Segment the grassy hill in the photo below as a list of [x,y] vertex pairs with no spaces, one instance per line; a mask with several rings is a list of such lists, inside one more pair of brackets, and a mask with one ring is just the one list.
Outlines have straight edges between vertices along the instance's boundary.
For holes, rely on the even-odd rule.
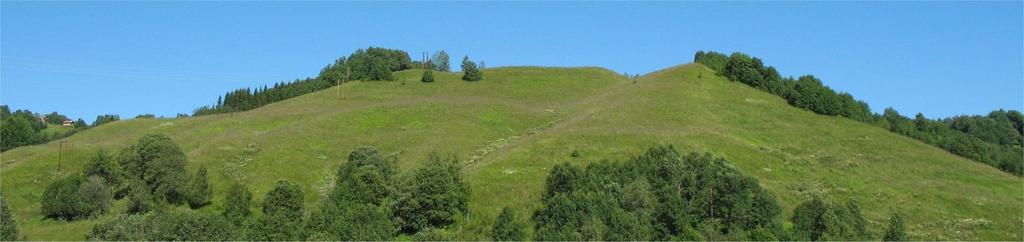
[[[502,207],[509,206],[526,218],[537,206],[548,169],[561,162],[583,164],[605,159],[620,160],[636,154],[652,144],[673,144],[681,151],[707,151],[727,158],[744,172],[754,176],[779,199],[786,213],[813,194],[823,194],[838,199],[857,198],[877,235],[893,209],[903,211],[910,234],[923,239],[966,239],[1019,240],[1024,238],[1024,193],[1021,179],[985,165],[956,156],[929,145],[859,122],[817,114],[789,106],[783,99],[719,77],[699,63],[668,68],[633,80],[602,68],[507,67],[486,69],[482,82],[462,82],[458,73],[435,73],[435,83],[419,83],[420,70],[398,71],[399,82],[355,82],[317,92],[246,112],[175,119],[141,119],[113,122],[64,139],[74,145],[71,154],[58,161],[58,142],[14,149],[0,154],[0,192],[9,198],[22,234],[33,240],[80,240],[93,223],[112,217],[110,213],[98,219],[69,222],[42,219],[39,198],[46,185],[60,175],[79,169],[96,149],[115,150],[125,147],[146,133],[167,133],[186,151],[191,171],[205,164],[215,191],[213,204],[202,211],[217,212],[230,180],[248,183],[258,202],[278,178],[303,184],[307,209],[317,205],[331,185],[335,170],[354,147],[369,144],[392,156],[397,156],[403,170],[418,166],[432,151],[457,154],[465,165],[464,173],[471,187],[470,218],[453,230],[463,239],[486,239],[490,225]],[[571,150],[578,150],[582,157],[570,158]]]

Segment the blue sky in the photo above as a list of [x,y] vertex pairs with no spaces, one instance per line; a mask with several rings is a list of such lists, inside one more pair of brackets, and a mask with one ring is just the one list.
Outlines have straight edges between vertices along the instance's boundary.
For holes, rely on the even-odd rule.
[[433,3],[303,3],[91,2],[4,2],[0,6],[0,103],[37,112],[57,111],[92,121],[97,114],[112,113],[127,118],[143,113],[171,116],[214,102],[223,92],[240,87],[257,86],[316,75],[322,66],[361,47],[378,46],[406,50],[416,59],[422,51],[445,49],[455,58],[467,54],[491,67],[514,65],[574,66],[603,66],[619,72],[644,73],[691,61],[696,50],[739,51],[759,57],[788,77],[812,73],[837,90],[848,92],[869,103],[875,112],[890,106],[908,116],[921,111],[928,117],[943,117],[960,114],[984,114],[997,108],[1021,110],[1024,97],[1024,9],[1021,2],[833,3],[782,2],[778,3],[536,3],[477,3],[455,2]]

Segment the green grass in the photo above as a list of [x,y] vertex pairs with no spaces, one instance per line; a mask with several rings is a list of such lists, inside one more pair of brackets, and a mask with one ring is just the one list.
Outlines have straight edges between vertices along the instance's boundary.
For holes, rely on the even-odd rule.
[[[464,161],[466,178],[472,189],[469,220],[451,229],[462,240],[487,240],[491,222],[505,205],[514,208],[525,219],[536,208],[548,169],[561,162],[584,164],[605,159],[622,160],[656,144],[672,144],[682,151],[707,151],[727,158],[777,196],[787,212],[813,194],[859,200],[875,234],[880,234],[891,210],[903,211],[910,234],[922,239],[965,239],[1022,240],[1024,193],[1021,179],[987,166],[949,154],[941,149],[858,122],[816,114],[789,106],[783,99],[716,76],[699,64],[678,66],[643,76],[635,83],[609,70],[594,68],[510,67],[485,69],[483,82],[461,82],[459,73],[435,73],[435,83],[420,83],[421,70],[397,72],[398,82],[347,82],[340,93],[333,88],[241,113],[178,119],[144,119],[119,121],[85,131],[65,139],[75,145],[62,173],[58,170],[57,143],[17,148],[0,155],[0,191],[9,198],[22,234],[33,240],[80,240],[95,221],[110,218],[111,214],[94,220],[67,222],[42,219],[38,200],[46,184],[61,174],[77,170],[96,149],[116,150],[127,146],[146,133],[156,132],[169,134],[188,154],[190,170],[206,165],[215,191],[213,204],[202,211],[217,212],[225,190],[232,179],[249,184],[258,202],[277,178],[302,183],[308,209],[317,206],[336,169],[350,150],[360,145],[374,145],[388,155],[397,156],[404,171],[418,166],[430,152],[454,153]],[[580,158],[569,157],[573,149],[580,151]]]

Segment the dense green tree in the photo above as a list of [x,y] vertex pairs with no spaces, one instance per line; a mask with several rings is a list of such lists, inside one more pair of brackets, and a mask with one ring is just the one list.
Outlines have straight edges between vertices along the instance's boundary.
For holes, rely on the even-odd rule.
[[256,222],[250,225],[250,232],[249,239],[254,240],[299,240],[305,238],[303,226],[304,206],[303,193],[300,187],[296,184],[284,180],[280,180],[275,183],[274,188],[268,192],[263,203],[263,216]]
[[854,202],[850,202],[846,207],[835,204],[822,198],[814,198],[797,206],[794,210],[794,214],[792,220],[795,239],[800,240],[812,240],[816,241],[825,240],[866,240],[868,236],[864,227],[864,219],[858,208]]
[[434,78],[431,70],[425,70],[421,78],[421,82],[429,83],[434,81]]
[[106,183],[112,187],[116,187],[120,185],[122,181],[122,174],[120,173],[120,169],[113,160],[114,158],[108,153],[102,150],[100,150],[95,153],[85,165],[83,169],[84,176],[97,176],[103,178],[106,182]]
[[722,71],[725,67],[729,59],[729,57],[723,54],[712,51],[706,53],[703,51],[698,51],[695,55],[694,62],[703,64],[709,68],[716,71]]
[[468,210],[469,186],[462,180],[461,167],[454,158],[443,158],[433,153],[422,167],[412,172],[411,178],[399,186],[400,190],[393,208],[393,212],[399,221],[402,231],[413,233],[429,228],[442,228],[454,222],[458,216],[467,214]]
[[709,221],[714,221],[709,233],[714,238],[724,239],[733,237],[740,238],[749,231],[762,228],[772,233],[781,226],[778,220],[781,210],[774,197],[758,185],[756,180],[741,173],[721,158],[715,158],[707,154],[690,154],[682,157],[670,146],[653,147],[642,155],[621,163],[601,162],[591,164],[584,171],[567,164],[556,165],[547,179],[541,207],[534,213],[535,235],[538,240],[582,239],[591,240],[648,240],[703,239],[694,229]]
[[120,119],[118,115],[108,114],[104,114],[106,115],[98,115],[96,119],[92,124],[93,127],[99,126],[108,123],[112,122],[117,121]]
[[228,190],[224,205],[224,210],[222,211],[222,215],[239,226],[245,219],[249,217],[251,213],[250,206],[252,202],[252,195],[251,193],[244,184],[234,183]]
[[902,217],[897,211],[895,214],[894,212],[891,218],[890,217],[888,228],[887,228],[883,237],[883,241],[902,241],[909,240],[906,234],[905,235],[905,230]]
[[188,189],[189,195],[187,200],[189,205],[193,208],[198,208],[210,203],[213,193],[212,188],[207,179],[207,170],[205,166],[201,166],[193,176]]
[[79,118],[74,123],[74,128],[77,129],[86,129],[89,127],[87,123],[83,119]]
[[482,72],[478,68],[476,64],[470,60],[468,56],[464,56],[461,66],[462,70],[464,74],[463,75],[462,80],[469,81],[480,81],[483,77]]
[[168,241],[217,241],[232,240],[236,238],[235,229],[229,221],[221,216],[190,211],[169,211],[156,214],[160,218],[155,221],[154,230],[145,240]]
[[85,206],[79,193],[79,188],[85,178],[79,175],[71,175],[58,179],[53,182],[44,190],[41,202],[42,204],[41,210],[44,216],[51,218],[70,219],[74,219],[79,217],[88,215],[90,213]]
[[35,131],[33,129],[30,122],[20,117],[12,115],[6,115],[0,122],[0,151],[6,151],[21,146],[31,144],[34,142]]
[[133,178],[128,181],[128,189],[129,191],[128,198],[127,213],[138,214],[146,213],[155,209],[157,205],[148,185],[142,180],[138,178]]
[[321,233],[318,236],[326,240],[338,240],[349,241],[356,240],[365,241],[388,240],[392,239],[393,235],[396,231],[396,227],[389,216],[389,212],[385,207],[377,206],[367,203],[350,203],[348,204],[326,204],[319,212],[315,213],[311,216],[308,228],[309,232],[316,232]]
[[79,193],[82,203],[81,205],[84,213],[85,211],[89,215],[94,215],[102,213],[109,210],[113,197],[112,189],[108,186],[104,179],[98,176],[89,176],[79,185]]
[[186,160],[185,155],[174,141],[165,134],[148,134],[139,139],[136,144],[121,151],[118,164],[129,178],[137,178],[143,180],[149,188],[152,195],[159,200],[163,200],[173,203],[183,202],[187,195],[188,172],[185,168]]
[[2,195],[0,195],[0,241],[13,241],[18,239],[18,232],[17,225],[12,212],[5,197]]
[[112,219],[94,225],[90,231],[85,236],[86,240],[121,241],[139,241],[148,240],[150,235],[153,234],[155,223],[155,214],[150,213],[144,214],[122,214]]
[[526,230],[525,224],[517,220],[513,211],[509,208],[505,206],[502,210],[494,224],[492,231],[494,241],[521,241],[525,240]]

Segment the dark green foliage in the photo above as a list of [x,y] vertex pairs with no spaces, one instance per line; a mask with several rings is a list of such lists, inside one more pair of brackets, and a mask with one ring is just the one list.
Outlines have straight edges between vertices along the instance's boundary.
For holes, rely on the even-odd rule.
[[223,217],[212,214],[206,214],[190,211],[170,211],[165,213],[157,213],[156,217],[160,217],[155,222],[154,230],[147,240],[166,241],[214,241],[231,240],[236,238],[235,229],[231,223]]
[[153,114],[140,114],[135,117],[137,119],[150,119],[155,118],[157,117]]
[[154,210],[157,204],[147,184],[143,180],[136,178],[128,180],[128,191],[129,189],[127,211],[128,213],[137,214],[145,213]]
[[36,132],[32,127],[30,121],[26,120],[23,118],[11,115],[6,115],[0,122],[0,151],[6,151],[18,147],[35,143],[35,138]]
[[118,163],[129,179],[140,179],[145,182],[155,199],[175,203],[185,201],[187,194],[187,188],[188,174],[185,168],[186,160],[185,155],[173,140],[163,134],[149,134],[144,136],[134,145],[124,149],[119,156]]
[[62,125],[64,121],[69,120],[65,115],[60,114],[56,112],[52,112],[50,113],[45,115],[44,118],[45,119],[47,124],[58,125]]
[[79,118],[74,123],[74,128],[77,129],[86,129],[89,127],[88,125],[83,119]]
[[224,210],[222,211],[222,215],[237,225],[239,225],[249,217],[251,213],[250,206],[252,202],[252,194],[243,184],[235,183],[228,190],[224,205]]
[[465,56],[462,62],[461,67],[464,74],[461,80],[470,81],[480,81],[483,77],[482,73],[474,62],[470,61],[469,57]]
[[383,207],[365,203],[355,203],[353,204],[327,204],[319,212],[312,215],[307,229],[311,232],[316,231],[321,239],[349,241],[355,240],[368,241],[390,240],[397,229],[389,216],[389,212]]
[[114,158],[108,153],[102,150],[99,150],[93,155],[83,169],[84,176],[97,176],[102,178],[112,187],[116,187],[121,185],[123,179],[119,168],[113,160]]
[[59,179],[50,184],[44,192],[41,201],[43,214],[48,218],[71,219],[75,219],[99,214],[109,210],[113,195],[111,190],[103,179],[97,176],[93,176],[86,178],[78,174],[67,176]]
[[446,230],[434,228],[429,228],[431,229],[426,229],[418,232],[414,234],[412,240],[415,241],[452,241],[453,236],[449,234]]
[[421,168],[414,170],[409,180],[405,180],[400,186],[396,201],[393,208],[393,213],[397,218],[403,232],[414,233],[429,228],[441,228],[454,222],[460,216],[467,214],[468,210],[469,186],[462,180],[461,168],[454,158],[442,158],[433,153]]
[[390,213],[387,209],[387,202],[393,189],[391,178],[397,171],[392,162],[381,155],[376,149],[369,147],[358,147],[349,154],[348,161],[342,164],[338,171],[334,188],[320,210],[311,217],[308,230],[321,232],[318,236],[333,240],[384,240],[391,239],[396,229],[390,217]]
[[92,124],[91,126],[94,127],[102,125],[108,123],[112,122],[117,121],[120,119],[118,115],[108,114],[104,114],[106,115],[98,115],[96,119]]
[[525,241],[526,225],[517,219],[513,211],[509,208],[505,206],[502,210],[494,224],[492,231],[494,241]]
[[17,225],[10,208],[5,197],[0,194],[0,241],[13,241],[18,239],[18,232]]
[[266,198],[263,203],[263,214],[270,216],[280,216],[283,218],[301,220],[303,213],[304,200],[303,199],[303,192],[299,186],[290,182],[282,180],[278,180],[275,184],[274,188],[266,194]]
[[287,181],[280,180],[275,183],[275,187],[268,193],[263,203],[263,210],[264,216],[253,223],[249,225],[250,229],[249,239],[254,240],[299,240],[305,237],[303,226],[304,206],[303,193],[300,187]]
[[223,217],[211,214],[206,214],[190,211],[167,210],[153,213],[126,215],[122,215],[103,223],[96,224],[85,237],[89,240],[124,241],[140,241],[145,240],[168,241],[214,241],[233,240],[237,238],[235,227]]
[[721,72],[725,67],[729,59],[729,57],[723,54],[712,51],[706,53],[703,51],[698,51],[695,55],[694,62],[703,64],[709,68],[713,70]]
[[641,156],[622,163],[599,162],[589,165],[585,171],[568,164],[557,165],[547,179],[545,192],[542,198],[543,203],[533,216],[537,240],[660,240],[684,238],[697,239],[693,231],[702,221],[716,221],[722,225],[714,228],[716,234],[737,234],[760,228],[780,228],[778,220],[781,210],[773,196],[759,186],[754,178],[742,174],[723,159],[695,153],[682,157],[670,146],[654,147]]
[[152,212],[147,214],[125,214],[119,215],[115,218],[102,223],[96,223],[86,235],[86,240],[122,241],[138,241],[147,240],[154,230],[155,225],[154,218],[155,216]]
[[89,176],[79,187],[79,193],[82,203],[82,209],[91,215],[102,213],[109,210],[113,196],[112,189],[107,184],[103,178],[96,176]]
[[59,179],[50,184],[43,193],[42,200],[42,211],[43,215],[49,218],[72,219],[89,215],[90,211],[87,211],[85,206],[79,193],[79,188],[85,178],[79,175],[71,175]]
[[421,82],[428,83],[435,81],[431,70],[426,70],[423,74],[421,78]]
[[792,217],[794,239],[799,240],[812,240],[816,241],[829,240],[865,240],[869,239],[866,229],[866,223],[856,203],[851,201],[845,207],[831,202],[822,198],[815,198],[797,206]]
[[895,212],[892,216],[889,221],[888,229],[887,228],[883,237],[883,241],[904,241],[909,240],[906,234],[905,235],[905,230],[902,217],[899,212]]
[[187,203],[193,208],[198,208],[210,203],[213,193],[212,188],[207,179],[207,170],[204,166],[200,166],[199,170],[193,176],[188,189],[189,194]]

